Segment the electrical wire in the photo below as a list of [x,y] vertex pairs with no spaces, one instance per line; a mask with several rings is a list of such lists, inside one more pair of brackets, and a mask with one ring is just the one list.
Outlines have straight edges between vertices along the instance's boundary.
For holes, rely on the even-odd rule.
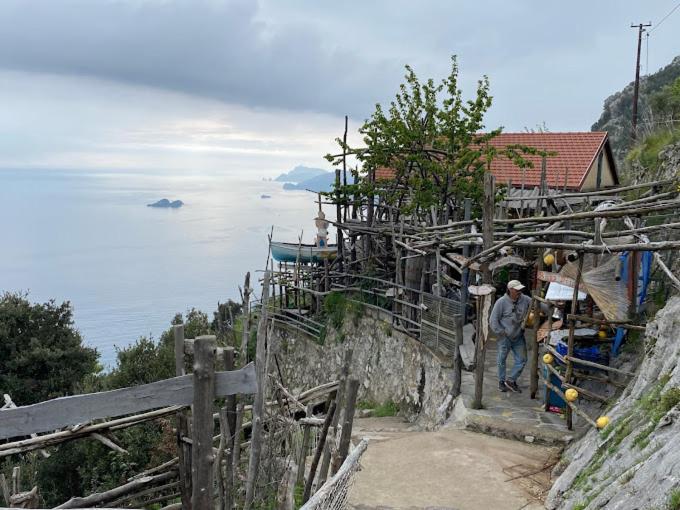
[[680,2],[677,3],[673,9],[666,14],[648,33],[650,33],[657,29],[658,27],[680,7]]

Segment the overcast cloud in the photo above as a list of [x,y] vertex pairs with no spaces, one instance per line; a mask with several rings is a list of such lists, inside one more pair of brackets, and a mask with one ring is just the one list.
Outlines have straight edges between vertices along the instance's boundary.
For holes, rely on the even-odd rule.
[[[603,100],[632,79],[634,71],[635,32],[627,26],[632,21],[657,21],[673,7],[674,1],[613,0],[560,2],[499,0],[410,2],[402,1],[325,2],[310,0],[262,1],[174,0],[3,0],[0,4],[0,166],[159,167],[192,163],[212,168],[257,168],[275,172],[297,162],[318,165],[342,128],[342,115],[350,114],[354,128],[371,113],[374,104],[392,98],[408,62],[422,78],[445,76],[452,53],[460,56],[462,82],[471,94],[478,77],[489,74],[495,102],[486,124],[516,131],[545,122],[550,130],[587,130],[599,116]],[[654,71],[680,53],[680,12],[668,19],[649,39],[649,70]],[[644,49],[643,72],[648,61]]]

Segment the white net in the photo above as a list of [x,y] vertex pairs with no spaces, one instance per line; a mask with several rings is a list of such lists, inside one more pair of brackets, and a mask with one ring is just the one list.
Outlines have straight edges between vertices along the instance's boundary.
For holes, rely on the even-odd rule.
[[367,447],[368,441],[364,438],[352,451],[348,456],[336,474],[330,479],[302,506],[300,510],[343,510],[348,507],[349,497],[352,486],[357,472],[360,468],[360,460]]

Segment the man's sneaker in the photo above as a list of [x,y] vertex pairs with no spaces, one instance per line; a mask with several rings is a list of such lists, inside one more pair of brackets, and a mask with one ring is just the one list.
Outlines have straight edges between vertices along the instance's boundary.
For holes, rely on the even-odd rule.
[[507,392],[507,389],[504,381],[499,381],[499,390],[502,392]]
[[504,383],[507,388],[516,393],[521,393],[521,391],[515,381],[511,381],[507,380]]

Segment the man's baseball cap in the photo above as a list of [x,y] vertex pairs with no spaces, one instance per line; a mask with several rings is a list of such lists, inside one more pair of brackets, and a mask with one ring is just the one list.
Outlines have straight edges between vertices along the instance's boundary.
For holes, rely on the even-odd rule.
[[512,289],[517,290],[519,291],[524,289],[525,287],[520,281],[516,280],[512,280],[508,282],[507,287],[508,289]]

